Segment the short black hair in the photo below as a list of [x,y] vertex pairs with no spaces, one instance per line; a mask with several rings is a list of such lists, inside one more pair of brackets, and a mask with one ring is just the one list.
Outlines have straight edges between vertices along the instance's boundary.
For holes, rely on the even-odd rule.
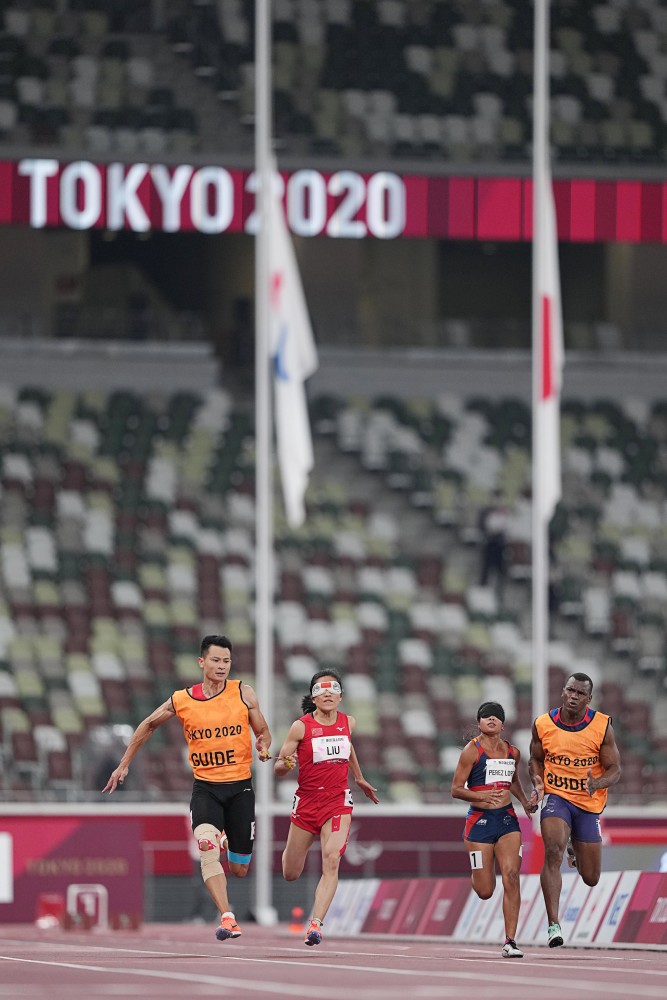
[[565,683],[564,688],[570,679],[573,679],[581,683],[587,683],[590,687],[590,692],[592,695],[593,687],[593,681],[590,676],[585,673],[581,672],[575,672],[570,674]]
[[216,645],[228,649],[231,654],[232,650],[232,643],[225,635],[207,635],[202,638],[200,649],[200,657],[204,657],[212,645]]
[[343,685],[342,680],[338,672],[334,669],[322,669],[314,674],[310,681],[309,690],[309,694],[303,697],[301,706],[303,715],[313,712],[316,707],[311,695],[313,688],[319,679],[326,677],[331,677],[339,683],[341,688],[341,693],[343,690]]

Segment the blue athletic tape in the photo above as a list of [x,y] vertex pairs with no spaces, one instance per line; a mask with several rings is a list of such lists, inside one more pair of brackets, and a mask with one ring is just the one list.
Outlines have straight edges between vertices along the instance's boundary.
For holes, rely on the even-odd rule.
[[238,864],[246,865],[250,863],[252,855],[251,854],[243,855],[228,851],[227,856],[229,861]]

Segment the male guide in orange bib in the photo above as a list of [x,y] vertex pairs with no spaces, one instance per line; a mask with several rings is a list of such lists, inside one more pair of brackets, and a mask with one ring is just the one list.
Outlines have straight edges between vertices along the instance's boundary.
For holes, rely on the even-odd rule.
[[112,793],[126,778],[132,758],[158,727],[176,716],[182,724],[194,777],[190,808],[192,828],[199,853],[203,880],[220,912],[220,924],[215,933],[219,940],[238,937],[241,933],[229,903],[226,877],[220,861],[221,850],[226,850],[230,873],[238,877],[246,876],[251,858],[255,832],[255,799],[251,775],[253,733],[259,758],[264,762],[270,759],[271,735],[252,686],[229,677],[232,661],[232,644],[224,635],[208,635],[202,640],[198,662],[204,676],[201,682],[177,691],[137,727],[119,764],[110,777],[104,790]]
[[550,947],[560,947],[566,942],[559,921],[559,905],[562,885],[561,868],[564,852],[568,850],[568,860],[588,886],[595,886],[599,882],[601,871],[601,844],[600,815],[606,805],[609,787],[618,782],[621,772],[620,757],[610,717],[590,707],[593,691],[593,681],[586,673],[575,672],[567,680],[562,692],[561,705],[535,718],[532,729],[529,771],[541,805],[540,821],[544,850],[544,862],[541,873],[541,885],[548,919],[547,940]]
[[565,729],[560,728],[561,712],[554,717],[549,712],[539,716],[535,721],[537,736],[542,745],[544,760],[544,791],[562,795],[586,812],[601,813],[606,805],[608,792],[607,787],[596,787],[589,791],[589,773],[594,778],[600,778],[605,770],[600,761],[600,748],[603,743],[611,720],[607,715],[587,709],[586,715],[579,722],[587,722],[583,728],[569,727]]
[[252,751],[251,731],[248,724],[249,712],[244,697],[246,687],[239,680],[227,678],[224,690],[203,701],[197,697],[197,686],[175,692],[171,697],[175,712],[182,724],[189,751],[189,758],[195,778],[212,782],[226,782],[247,779],[251,775]]

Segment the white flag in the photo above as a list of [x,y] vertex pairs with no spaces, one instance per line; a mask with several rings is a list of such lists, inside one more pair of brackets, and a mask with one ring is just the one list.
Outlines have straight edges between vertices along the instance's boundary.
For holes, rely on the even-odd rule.
[[564,354],[556,218],[550,170],[545,165],[544,202],[539,207],[540,214],[537,234],[540,244],[538,283],[539,307],[539,335],[538,348],[540,353],[539,390],[537,409],[537,432],[536,445],[539,450],[542,481],[540,493],[541,499],[541,514],[546,522],[550,520],[561,497],[560,422],[560,399]]
[[305,520],[304,498],[314,460],[304,381],[318,368],[318,358],[292,240],[288,232],[281,200],[273,184],[270,205],[270,341],[274,367],[274,388],[277,452],[287,521],[291,527],[299,527]]

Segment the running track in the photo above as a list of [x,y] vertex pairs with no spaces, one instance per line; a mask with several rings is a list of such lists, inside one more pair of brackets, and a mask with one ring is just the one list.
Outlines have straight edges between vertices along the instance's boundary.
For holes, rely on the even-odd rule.
[[138,931],[90,932],[40,931],[25,925],[0,925],[0,998],[14,1000],[99,1000],[106,998],[140,998],[144,1000],[179,1000],[203,997],[239,1000],[301,1000],[421,1000],[425,998],[465,998],[481,990],[519,1000],[562,1000],[565,991],[572,1000],[627,1000],[632,997],[660,1000],[667,996],[667,951],[621,950],[528,949],[523,960],[503,960],[499,947],[418,940],[375,938],[329,939],[311,950],[283,927],[270,930],[247,924],[240,939],[219,943],[213,938],[213,927],[169,924],[146,925]]

